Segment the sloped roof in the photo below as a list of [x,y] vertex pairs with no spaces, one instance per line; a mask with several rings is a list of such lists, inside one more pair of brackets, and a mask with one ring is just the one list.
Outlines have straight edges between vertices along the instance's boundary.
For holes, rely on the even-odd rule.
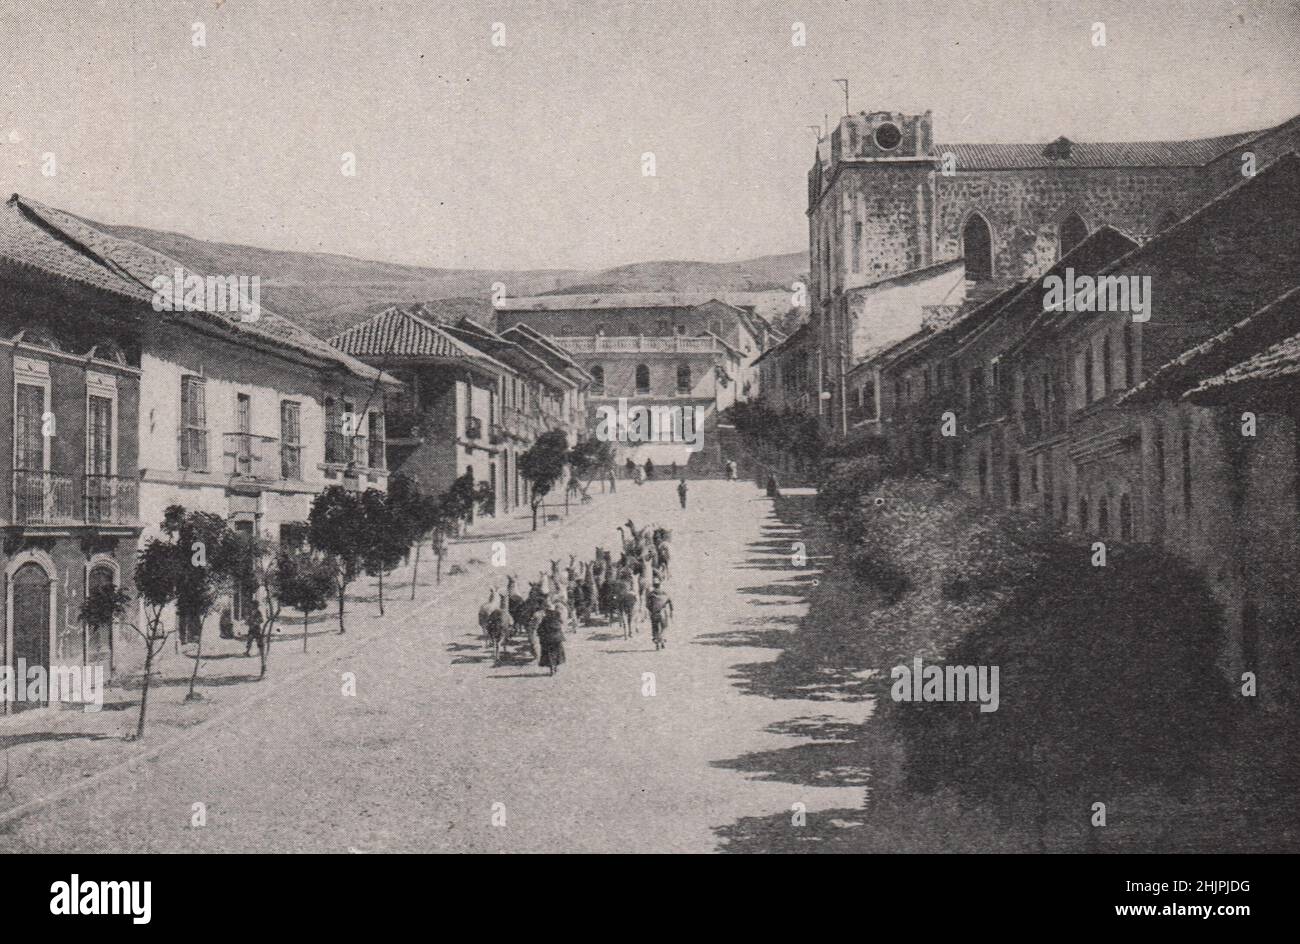
[[513,334],[519,336],[539,349],[548,357],[552,358],[559,365],[576,372],[587,380],[592,380],[591,375],[574,359],[569,351],[552,339],[538,332],[524,322],[518,322],[501,333],[502,338]]
[[1258,135],[1259,130],[1215,137],[1180,141],[1100,142],[1069,142],[1069,158],[1051,159],[1044,153],[1049,144],[991,144],[971,143],[935,144],[935,155],[954,154],[958,171],[1059,167],[1068,168],[1105,168],[1202,166]]
[[1297,339],[1289,336],[1300,330],[1300,284],[1228,329],[1187,350],[1152,373],[1139,385],[1126,393],[1120,402],[1146,402],[1164,396],[1179,395],[1194,387],[1193,395],[1208,392],[1217,387],[1238,384],[1271,376],[1272,371],[1283,366],[1275,357],[1285,358],[1285,345]]
[[[1139,244],[1113,227],[1103,225],[1091,233],[1038,278],[1017,283],[990,301],[1002,303],[993,307],[983,306],[970,313],[961,313],[942,331],[955,330],[962,333],[960,344],[965,345],[974,341],[980,333],[991,330],[996,322],[1006,316],[1024,315],[1028,319],[1016,340],[1009,345],[1009,350],[1020,350],[1056,313],[1043,310],[1043,283],[1050,276],[1063,276],[1069,268],[1089,274],[1104,270],[1116,260],[1139,248]],[[996,313],[996,318],[984,317]]]
[[799,344],[807,337],[811,330],[810,322],[806,322],[801,325],[790,335],[781,339],[778,343],[770,347],[754,360],[751,366],[756,366],[770,355],[777,355]]
[[[1162,281],[1160,306],[1181,316],[1180,322],[1165,322],[1160,328],[1223,324],[1221,313],[1234,310],[1258,311],[1291,287],[1300,275],[1300,260],[1291,247],[1297,246],[1297,231],[1274,228],[1266,233],[1276,254],[1270,258],[1255,250],[1243,256],[1229,251],[1232,239],[1260,236],[1260,207],[1267,206],[1281,218],[1300,193],[1300,155],[1289,151],[1259,171],[1209,200],[1180,222],[1167,228],[1091,275],[1132,272],[1145,268],[1161,268],[1171,276]],[[1084,315],[1043,311],[1014,348],[1024,347],[1042,325],[1063,326]],[[1202,335],[1199,343],[1213,339]],[[1196,346],[1192,341],[1184,352]]]
[[486,363],[507,370],[503,364],[457,337],[444,328],[427,321],[412,311],[394,305],[380,314],[331,338],[329,344],[356,358],[414,358],[461,359]]
[[924,278],[932,277],[963,266],[965,260],[960,256],[932,263],[928,265],[881,277],[865,283],[847,288],[845,292],[852,292],[881,287],[906,285]]
[[[155,293],[152,283],[159,275],[172,279],[176,272],[203,277],[170,257],[138,243],[106,233],[80,217],[15,194],[0,209],[0,259],[153,307]],[[241,321],[239,311],[178,310],[165,313],[177,321],[191,320],[218,326],[225,331],[286,349],[343,368],[357,376],[397,384],[396,380],[337,350],[285,318],[261,306],[258,321]]]
[[1276,381],[1295,381],[1300,379],[1300,334],[1296,334],[1218,375],[1205,381],[1186,395],[1188,399],[1199,402],[1211,402],[1231,390],[1243,392],[1245,388]]
[[576,381],[560,372],[531,350],[506,338],[468,318],[464,318],[456,324],[443,326],[445,330],[473,347],[479,348],[519,370],[541,378],[550,385],[572,388],[577,385]]

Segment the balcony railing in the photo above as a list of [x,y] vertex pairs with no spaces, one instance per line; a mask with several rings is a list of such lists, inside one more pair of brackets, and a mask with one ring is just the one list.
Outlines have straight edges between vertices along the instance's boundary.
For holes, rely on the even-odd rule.
[[17,524],[57,524],[80,523],[82,510],[77,500],[76,489],[76,479],[73,475],[37,470],[13,470],[13,522]]
[[280,478],[281,471],[276,438],[241,432],[223,433],[223,469],[226,475],[270,481]]
[[280,449],[281,471],[281,478],[286,480],[297,481],[302,479],[302,447],[297,444],[281,442]]
[[179,447],[179,469],[198,472],[206,472],[208,468],[208,448],[207,429],[189,427],[181,430],[178,437]]
[[137,523],[139,516],[139,482],[135,479],[112,475],[89,474],[84,477],[83,501],[85,511],[84,516],[86,523],[123,525]]
[[362,467],[366,467],[371,457],[367,435],[347,435],[340,432],[331,431],[326,433],[326,463]]
[[642,352],[657,353],[712,353],[724,350],[716,338],[694,338],[674,335],[669,337],[659,336],[554,336],[550,339],[572,353],[638,353]]

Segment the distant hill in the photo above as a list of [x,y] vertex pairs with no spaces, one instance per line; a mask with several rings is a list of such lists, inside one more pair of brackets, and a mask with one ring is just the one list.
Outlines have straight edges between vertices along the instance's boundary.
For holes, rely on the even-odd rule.
[[805,253],[782,254],[729,263],[677,261],[646,262],[593,271],[565,269],[529,270],[448,269],[399,264],[324,253],[294,252],[207,241],[177,233],[130,226],[117,226],[88,221],[109,233],[144,244],[204,274],[247,274],[261,277],[261,303],[324,339],[395,304],[423,303],[432,314],[452,320],[466,314],[485,323],[491,320],[490,297],[493,283],[502,282],[511,296],[570,293],[693,292],[762,293],[754,299],[761,313],[777,317],[788,308],[789,284],[805,276],[807,262]]

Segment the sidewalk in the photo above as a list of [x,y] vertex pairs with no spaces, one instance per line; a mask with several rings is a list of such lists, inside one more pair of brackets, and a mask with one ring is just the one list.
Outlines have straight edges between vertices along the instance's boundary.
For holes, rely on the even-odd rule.
[[[346,634],[338,634],[337,606],[312,614],[308,622],[308,653],[303,654],[303,617],[291,610],[283,613],[271,645],[266,679],[257,680],[260,663],[257,654],[244,658],[245,639],[220,639],[213,616],[204,632],[202,661],[195,688],[201,700],[184,701],[195,662],[170,640],[155,663],[157,673],[151,681],[145,737],[139,742],[124,739],[134,732],[138,716],[142,643],[118,653],[116,678],[106,681],[101,711],[85,712],[81,707],[46,707],[0,716],[0,825],[45,803],[163,754],[170,747],[256,702],[282,692],[304,676],[332,664],[345,654],[380,639],[386,631],[425,612],[452,594],[483,591],[497,541],[505,547],[508,563],[493,575],[503,585],[505,573],[526,573],[519,551],[535,552],[601,507],[598,492],[589,504],[573,503],[566,518],[562,504],[547,506],[546,511],[559,517],[543,526],[540,510],[537,533],[531,530],[531,510],[525,507],[499,519],[479,519],[466,536],[450,541],[440,585],[435,583],[436,560],[427,546],[422,549],[415,600],[410,600],[413,562],[384,576],[384,617],[378,616],[377,579],[364,577],[352,584],[345,611]],[[292,706],[292,691],[285,701]]]

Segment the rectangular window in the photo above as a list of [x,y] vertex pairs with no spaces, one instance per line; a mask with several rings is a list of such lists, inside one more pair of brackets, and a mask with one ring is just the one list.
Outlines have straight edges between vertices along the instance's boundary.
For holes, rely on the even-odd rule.
[[251,398],[245,394],[238,394],[236,408],[236,424],[237,432],[235,448],[238,475],[252,475],[254,460],[251,437]]
[[371,411],[368,416],[368,464],[369,468],[381,470],[386,469],[385,452],[385,436],[384,413],[376,411]]
[[301,407],[299,403],[286,400],[281,402],[281,478],[288,480],[302,480],[301,444]]
[[181,388],[181,421],[179,459],[179,469],[206,472],[208,468],[205,385],[203,377],[183,376]]
[[22,470],[41,471],[45,470],[44,439],[42,432],[42,419],[45,412],[45,391],[43,387],[20,383],[17,386],[17,406],[14,468]]

